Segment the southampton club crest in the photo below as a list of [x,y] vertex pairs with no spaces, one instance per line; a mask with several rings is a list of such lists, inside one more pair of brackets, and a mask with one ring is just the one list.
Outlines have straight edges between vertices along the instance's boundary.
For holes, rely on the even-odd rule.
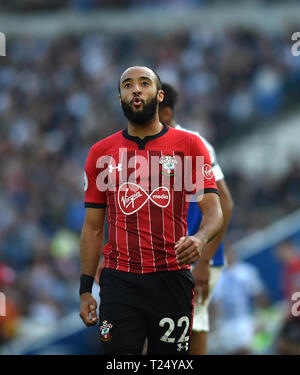
[[108,323],[105,319],[102,323],[101,327],[100,325],[101,340],[104,342],[105,342],[109,341],[112,337],[110,333],[110,331],[113,326],[110,322],[108,325]]
[[161,173],[166,176],[170,176],[171,177],[175,175],[175,165],[179,163],[178,162],[175,157],[170,155],[166,155],[161,158],[159,162],[162,164],[162,171]]

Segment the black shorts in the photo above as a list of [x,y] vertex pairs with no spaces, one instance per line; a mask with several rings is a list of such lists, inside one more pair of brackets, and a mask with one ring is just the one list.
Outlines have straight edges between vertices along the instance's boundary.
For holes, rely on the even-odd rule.
[[100,332],[104,354],[141,354],[146,336],[148,339],[148,354],[189,354],[190,341],[193,312],[194,281],[190,271],[186,270],[159,272],[144,274],[135,274],[106,268],[101,272],[100,283],[100,306],[99,310]]

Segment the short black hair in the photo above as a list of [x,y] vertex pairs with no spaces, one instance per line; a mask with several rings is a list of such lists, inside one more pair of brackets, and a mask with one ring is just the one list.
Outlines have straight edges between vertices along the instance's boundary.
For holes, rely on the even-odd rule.
[[163,101],[159,104],[160,108],[169,107],[174,111],[175,106],[177,101],[178,93],[178,91],[171,85],[165,82],[163,82],[162,85],[162,89],[164,92],[164,97]]
[[[162,83],[160,78],[157,72],[152,69],[151,69],[154,74],[156,78],[157,91],[162,90]],[[120,81],[119,79],[118,86],[118,91],[120,95]]]

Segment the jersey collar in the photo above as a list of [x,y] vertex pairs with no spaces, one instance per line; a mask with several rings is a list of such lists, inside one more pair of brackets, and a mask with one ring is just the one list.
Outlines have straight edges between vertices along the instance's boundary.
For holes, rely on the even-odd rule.
[[133,136],[128,134],[128,128],[124,129],[122,132],[122,134],[125,138],[134,142],[137,144],[139,149],[145,149],[145,147],[146,143],[162,136],[169,130],[169,127],[167,125],[163,124],[163,129],[158,133],[154,135],[148,136],[142,139],[137,136]]

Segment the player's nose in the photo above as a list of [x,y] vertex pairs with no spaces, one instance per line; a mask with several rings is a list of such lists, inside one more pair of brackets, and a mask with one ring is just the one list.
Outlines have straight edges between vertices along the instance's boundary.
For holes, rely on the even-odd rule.
[[139,95],[142,93],[141,88],[139,85],[135,85],[134,87],[133,85],[133,94],[134,96]]

